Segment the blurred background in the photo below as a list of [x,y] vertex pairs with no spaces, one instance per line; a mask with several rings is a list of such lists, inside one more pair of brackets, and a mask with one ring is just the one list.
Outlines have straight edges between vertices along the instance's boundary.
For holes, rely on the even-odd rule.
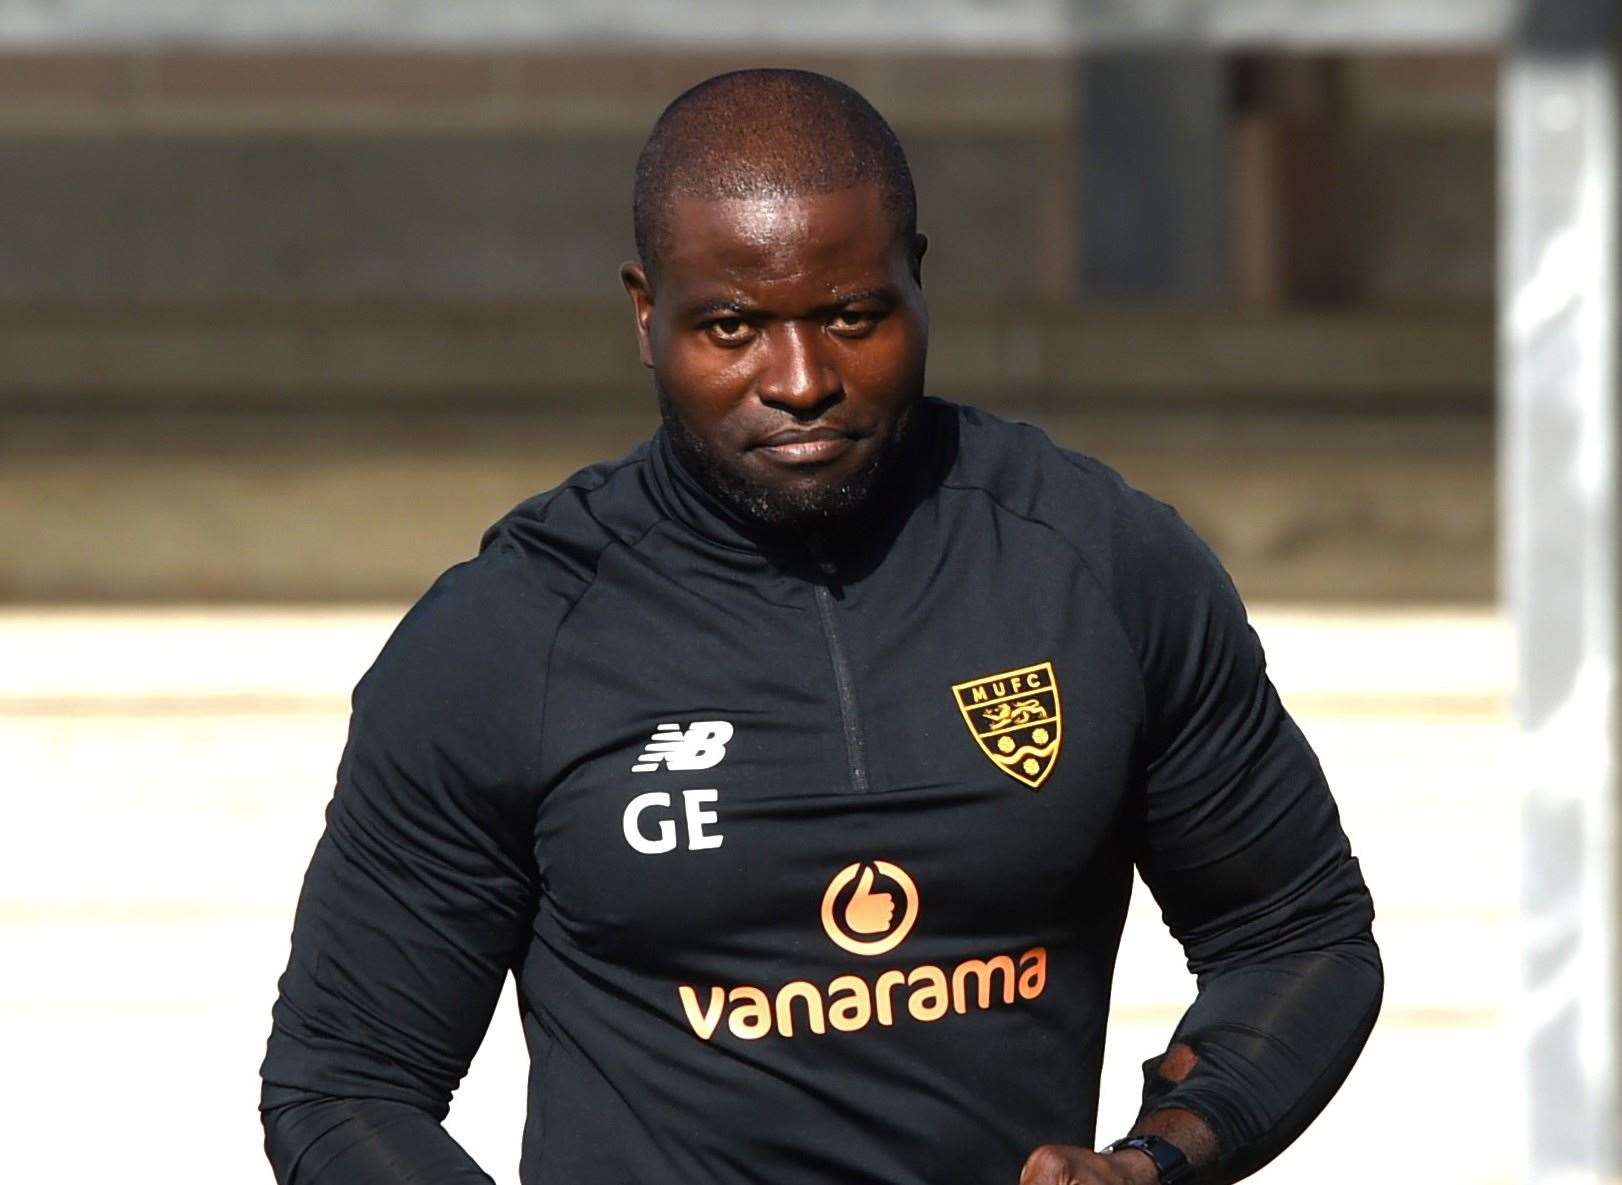
[[[1526,1106],[1535,1072],[1518,1003],[1524,795],[1512,709],[1515,637],[1503,592],[1500,342],[1512,105],[1523,8],[1509,2],[1026,2],[757,7],[735,3],[328,2],[0,0],[0,787],[0,903],[3,1178],[34,1181],[268,1182],[256,1117],[257,1072],[300,879],[323,820],[352,687],[405,607],[513,503],[647,436],[657,419],[615,269],[632,254],[629,199],[635,153],[661,108],[686,86],[726,68],[780,64],[823,70],[862,89],[899,131],[917,176],[932,321],[931,391],[1035,422],[1179,507],[1227,563],[1252,609],[1282,693],[1318,747],[1377,901],[1390,985],[1382,1023],[1339,1100],[1260,1181],[1427,1180],[1481,1185],[1540,1180]],[[1118,972],[1100,1135],[1122,1133],[1136,1110],[1140,1061],[1160,1050],[1194,987],[1140,886]],[[448,1123],[500,1183],[515,1181],[525,1066],[509,996]],[[1583,1027],[1593,1098],[1613,1099],[1617,1036]],[[1560,1160],[1561,1181],[1601,1181],[1604,1137]],[[1604,228],[1574,250],[1604,263],[1613,244]]]

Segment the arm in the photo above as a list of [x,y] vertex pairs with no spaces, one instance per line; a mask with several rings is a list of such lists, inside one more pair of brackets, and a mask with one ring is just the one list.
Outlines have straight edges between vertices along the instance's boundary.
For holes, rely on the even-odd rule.
[[[1384,979],[1371,928],[1373,908],[1317,760],[1266,678],[1263,655],[1233,586],[1211,553],[1170,510],[1135,496],[1117,517],[1113,537],[1117,609],[1144,671],[1146,770],[1136,862],[1197,977],[1199,994],[1175,1031],[1167,1053],[1146,1063],[1143,1107],[1132,1132],[1158,1134],[1181,1147],[1206,1181],[1236,1181],[1264,1165],[1299,1135],[1340,1087],[1373,1027]],[[1157,1180],[1144,1154],[1122,1151],[1107,1158],[1118,1177],[1096,1176],[1098,1182]],[[1069,1180],[1062,1175],[1031,1176],[1026,1185]],[[1086,1170],[1102,1174],[1104,1157],[1093,1157]]]
[[269,1158],[281,1185],[488,1183],[489,1179],[439,1125],[485,1031],[507,972],[518,956],[535,900],[531,797],[537,753],[540,677],[534,639],[519,628],[502,560],[480,560],[448,573],[407,616],[355,693],[350,731],[324,833],[305,879],[263,1071],[261,1108]]
[[1149,1064],[1140,1126],[1153,1124],[1157,1114],[1180,1109],[1203,1119],[1219,1148],[1216,1179],[1236,1180],[1255,1171],[1295,1139],[1338,1089],[1369,1035],[1378,1011],[1384,978],[1372,934],[1372,904],[1316,758],[1267,679],[1262,651],[1232,584],[1208,549],[1168,510],[1155,505],[1115,541],[1124,583],[1123,619],[1138,644],[1145,677],[1147,771],[1138,864],[1197,977],[1199,993],[1172,1038],[1190,1054]]

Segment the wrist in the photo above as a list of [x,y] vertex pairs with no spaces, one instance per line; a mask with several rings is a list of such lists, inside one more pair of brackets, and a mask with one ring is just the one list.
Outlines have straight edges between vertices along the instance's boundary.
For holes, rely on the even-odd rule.
[[[1127,1176],[1127,1185],[1190,1185],[1198,1174],[1182,1147],[1166,1138],[1154,1133],[1142,1133],[1116,1141],[1105,1149],[1105,1153]],[[1131,1158],[1122,1162],[1115,1161],[1119,1158]]]
[[1159,1170],[1150,1156],[1140,1149],[1130,1148],[1105,1153],[1110,1165],[1120,1176],[1125,1185],[1162,1185]]

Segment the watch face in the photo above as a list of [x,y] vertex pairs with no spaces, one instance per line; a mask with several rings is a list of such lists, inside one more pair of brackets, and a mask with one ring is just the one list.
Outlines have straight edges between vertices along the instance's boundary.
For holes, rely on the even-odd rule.
[[1135,1149],[1144,1152],[1155,1164],[1162,1185],[1182,1185],[1193,1180],[1194,1173],[1184,1154],[1177,1146],[1158,1136],[1147,1135],[1129,1138],[1113,1143],[1107,1150]]

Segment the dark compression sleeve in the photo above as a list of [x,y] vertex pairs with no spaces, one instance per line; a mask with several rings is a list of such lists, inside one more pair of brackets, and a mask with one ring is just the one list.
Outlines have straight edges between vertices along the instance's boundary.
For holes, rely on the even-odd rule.
[[1179,1107],[1205,1118],[1221,1143],[1221,1178],[1235,1180],[1264,1165],[1300,1133],[1340,1087],[1373,1027],[1382,995],[1383,973],[1371,930],[1373,907],[1315,755],[1281,704],[1265,672],[1262,651],[1234,588],[1214,556],[1170,510],[1144,500],[1114,530],[1119,611],[1139,650],[1145,682],[1148,764],[1138,865],[1198,980],[1198,994],[1172,1039],[1192,1047],[1199,1060],[1176,1085],[1146,1067],[1145,1113]]
[[265,1061],[261,1105],[269,1157],[281,1185],[470,1185],[490,1180],[439,1125],[479,1043],[532,913],[535,879],[529,804],[538,728],[538,667],[532,639],[511,617],[516,592],[496,596],[505,580],[500,558],[487,557],[447,574],[408,615],[356,691],[348,739],[326,825],[305,880]]

